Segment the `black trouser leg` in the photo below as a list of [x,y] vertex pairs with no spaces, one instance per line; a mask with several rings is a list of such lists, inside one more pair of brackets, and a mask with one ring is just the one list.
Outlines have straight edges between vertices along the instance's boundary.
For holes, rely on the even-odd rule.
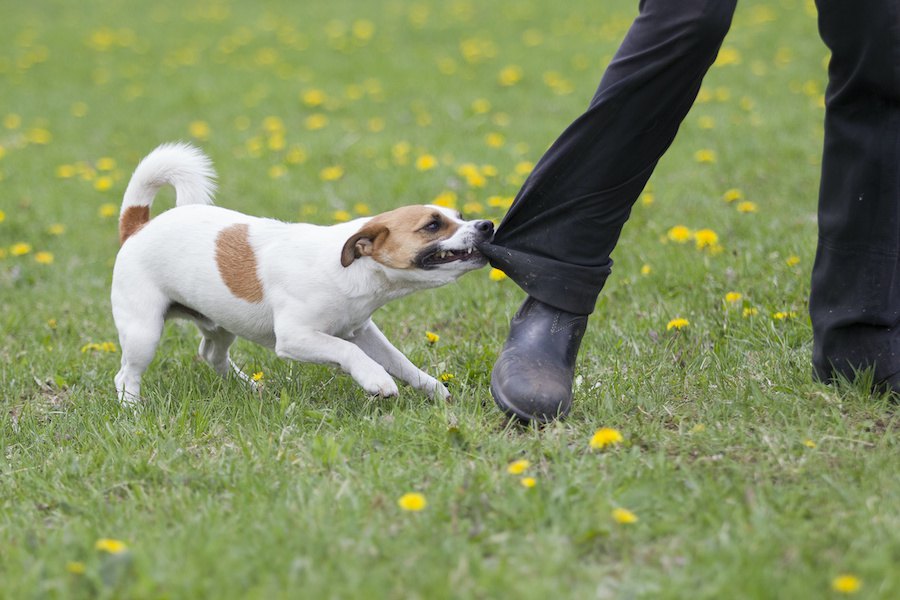
[[590,314],[611,269],[610,255],[633,205],[662,154],[670,146],[680,124],[690,108],[730,26],[736,0],[642,0],[639,15],[608,68],[587,111],[569,127],[538,162],[499,227],[493,241],[482,248],[494,266],[503,270],[532,297],[560,309],[579,314]]
[[818,0],[820,34],[832,52],[826,96],[825,136],[819,204],[819,238],[812,278],[810,308],[814,337],[813,365],[817,376],[826,381],[839,374],[852,378],[857,370],[874,367],[877,381],[900,371],[900,174],[900,6],[896,0]]

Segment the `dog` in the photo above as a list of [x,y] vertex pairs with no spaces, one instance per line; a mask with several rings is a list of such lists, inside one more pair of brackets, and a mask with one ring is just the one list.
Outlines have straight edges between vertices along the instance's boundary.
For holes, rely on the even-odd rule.
[[[475,246],[493,237],[493,222],[486,220],[463,220],[459,212],[433,205],[405,206],[374,216],[328,226],[286,222],[247,215],[213,205],[216,175],[210,159],[195,147],[183,143],[161,144],[139,163],[125,191],[119,219],[120,248],[114,264],[110,302],[122,352],[121,367],[114,379],[119,401],[130,406],[140,401],[141,378],[153,358],[167,318],[190,318],[203,334],[198,353],[222,378],[233,372],[245,382],[253,383],[229,358],[229,348],[237,336],[273,349],[279,357],[297,361],[336,365],[346,372],[370,395],[388,397],[399,394],[394,377],[436,398],[450,397],[444,385],[418,368],[388,341],[371,319],[372,313],[388,302],[419,290],[442,286],[487,263]],[[150,207],[157,192],[167,184],[175,188],[177,205],[150,220]]]

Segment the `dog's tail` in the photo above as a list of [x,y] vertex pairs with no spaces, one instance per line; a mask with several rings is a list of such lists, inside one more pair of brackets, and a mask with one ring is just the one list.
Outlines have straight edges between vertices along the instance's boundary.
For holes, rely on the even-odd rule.
[[186,143],[169,143],[158,146],[138,164],[126,189],[120,213],[119,228],[120,244],[137,231],[150,220],[150,207],[155,196],[162,186],[170,185],[176,189],[176,206],[191,204],[212,204],[215,190],[215,172],[210,159],[200,150]]

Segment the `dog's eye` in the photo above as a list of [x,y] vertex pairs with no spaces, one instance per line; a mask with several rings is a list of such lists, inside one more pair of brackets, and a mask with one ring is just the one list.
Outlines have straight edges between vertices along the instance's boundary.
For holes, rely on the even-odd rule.
[[438,231],[440,229],[441,225],[440,221],[436,220],[433,220],[420,229],[422,230],[431,233]]

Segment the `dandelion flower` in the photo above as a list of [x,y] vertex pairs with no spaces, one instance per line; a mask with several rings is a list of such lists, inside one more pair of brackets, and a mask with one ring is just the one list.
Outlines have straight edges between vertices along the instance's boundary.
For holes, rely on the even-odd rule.
[[328,117],[321,113],[317,113],[309,116],[305,119],[304,124],[307,129],[313,131],[322,129],[328,125]]
[[33,128],[28,131],[25,136],[28,142],[39,145],[44,145],[48,144],[52,141],[53,137],[50,131],[44,128]]
[[103,538],[96,541],[95,545],[95,549],[102,552],[106,552],[110,554],[120,554],[127,551],[127,547],[125,543],[118,540],[107,538]]
[[655,201],[655,195],[651,192],[644,192],[641,196],[641,202],[643,206],[648,206],[652,205]]
[[[54,223],[47,228],[47,232],[51,235],[61,235],[65,232],[66,228],[64,224]],[[2,222],[2,218],[0,218],[0,222]]]
[[732,188],[725,191],[723,195],[723,200],[726,202],[731,203],[745,198],[743,193],[740,189]]
[[316,89],[306,90],[301,96],[301,99],[304,104],[311,107],[316,107],[322,105],[326,100],[326,95],[322,90]]
[[93,186],[95,190],[103,192],[103,191],[107,191],[112,188],[114,182],[113,181],[112,177],[105,175],[95,179]]
[[340,222],[345,222],[351,220],[352,216],[348,211],[344,210],[338,210],[333,213],[333,217],[335,221]]
[[690,325],[689,321],[685,318],[674,318],[668,322],[666,327],[667,331],[673,329],[680,330]]
[[488,146],[492,148],[498,148],[502,147],[505,142],[505,137],[503,134],[496,132],[491,132],[485,137],[485,141]]
[[20,242],[15,244],[10,247],[9,251],[12,256],[22,256],[28,254],[33,250],[31,244],[24,242]]
[[473,101],[471,105],[472,111],[476,114],[484,114],[490,111],[491,107],[491,103],[486,99],[480,98]]
[[535,487],[536,483],[535,478],[531,477],[524,477],[520,479],[520,484],[524,487],[529,489]]
[[693,234],[690,229],[682,225],[676,225],[667,231],[667,236],[669,240],[679,243],[684,243],[690,240]]
[[499,282],[507,278],[506,273],[501,270],[496,268],[492,268],[489,272],[488,276],[491,281]]
[[716,153],[712,150],[706,149],[697,150],[694,154],[694,158],[698,163],[705,164],[711,164],[716,162],[717,158]]
[[437,159],[433,155],[429,154],[423,154],[416,159],[415,166],[417,170],[421,171],[425,171],[433,169],[438,163]]
[[652,271],[652,269],[649,264],[643,264],[640,270],[641,275],[645,275],[643,276],[649,275]]
[[728,292],[725,296],[726,303],[730,304],[734,304],[740,301],[743,297],[741,293],[737,292]]
[[847,594],[852,594],[857,592],[862,587],[862,583],[860,579],[854,575],[850,574],[843,574],[833,579],[831,583],[832,589],[837,592]]
[[50,252],[42,251],[35,254],[34,258],[37,263],[41,264],[48,265],[53,263],[54,259],[54,255]]
[[282,177],[287,174],[287,168],[283,165],[274,165],[269,168],[268,173],[269,177],[273,179],[277,179]]
[[77,168],[73,165],[66,164],[57,166],[55,173],[58,178],[67,179],[72,177],[77,174]]
[[4,222],[6,217],[6,215],[4,211],[2,210],[0,210],[0,223]]
[[66,564],[66,571],[72,574],[79,575],[84,574],[86,570],[86,566],[83,562],[77,561],[71,561]]
[[808,448],[812,449],[816,449],[817,445],[813,440],[809,439],[805,439],[802,444]]
[[512,86],[521,81],[523,74],[522,68],[516,65],[510,65],[503,68],[498,75],[499,84],[505,87]]
[[264,373],[261,371],[257,372],[254,372],[251,376],[252,381],[257,382],[261,381],[264,377]]
[[336,181],[340,179],[344,174],[344,168],[338,165],[323,168],[320,172],[320,179],[324,181]]
[[425,334],[426,339],[429,344],[434,344],[438,342],[440,338],[441,337],[437,334],[430,331],[426,331]]
[[697,249],[712,249],[718,246],[719,237],[712,229],[702,229],[695,232],[694,237]]
[[445,373],[440,374],[438,378],[441,382],[448,382],[455,378],[454,374],[447,372],[443,372]]
[[115,204],[107,203],[100,206],[99,211],[99,215],[104,218],[109,218],[115,216],[118,212],[118,208]]
[[353,209],[355,213],[365,216],[371,214],[371,210],[369,206],[364,203],[360,202],[354,204]]
[[638,517],[631,511],[627,509],[623,508],[617,508],[612,511],[612,517],[617,523],[624,524],[632,524],[638,521]]
[[698,120],[698,125],[701,129],[708,130],[715,128],[715,118],[708,116],[701,116]]
[[604,427],[595,431],[589,442],[590,447],[594,449],[602,449],[608,446],[618,444],[623,441],[623,437],[619,431],[612,428]]
[[194,138],[201,141],[205,141],[209,139],[211,132],[211,128],[207,122],[200,120],[195,120],[190,123],[188,127],[189,135]]
[[98,159],[96,163],[96,167],[98,171],[111,171],[115,169],[117,164],[115,159],[108,157],[103,157]]
[[742,316],[745,318],[756,316],[758,313],[758,308],[754,307],[747,307],[743,309]]
[[444,191],[434,198],[432,202],[435,205],[453,209],[457,207],[457,194],[451,191]]
[[3,126],[7,129],[16,129],[20,126],[22,121],[20,115],[11,113],[4,116],[3,121]]
[[528,460],[524,459],[520,459],[512,462],[507,466],[507,473],[514,475],[519,475],[525,472],[529,468],[531,464]]
[[427,505],[427,500],[423,494],[414,492],[403,494],[398,500],[398,505],[402,510],[416,512],[424,510]]
[[467,215],[479,215],[484,212],[484,208],[482,204],[478,202],[468,202],[463,205],[463,213]]
[[774,320],[785,320],[790,319],[796,317],[796,311],[779,311],[772,314]]
[[758,211],[758,206],[755,202],[749,201],[742,201],[737,204],[736,209],[738,212],[745,213],[754,213]]
[[792,267],[797,265],[801,261],[800,257],[795,255],[792,255],[787,258],[785,262],[786,262],[787,266]]

